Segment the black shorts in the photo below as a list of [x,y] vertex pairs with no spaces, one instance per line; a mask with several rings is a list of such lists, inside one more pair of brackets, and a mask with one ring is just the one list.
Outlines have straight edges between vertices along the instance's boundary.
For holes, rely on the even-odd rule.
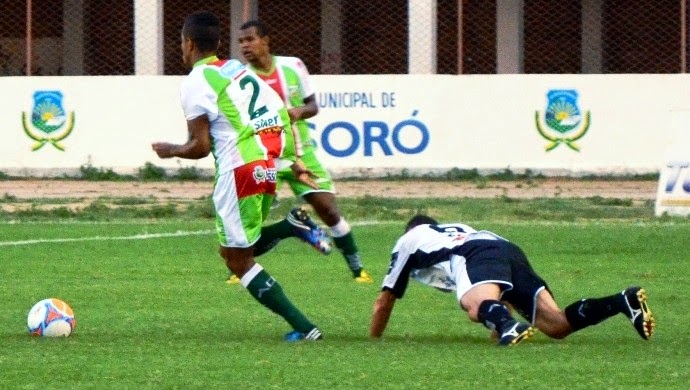
[[466,256],[466,272],[472,285],[490,282],[500,285],[502,289],[502,300],[509,302],[530,323],[534,322],[536,311],[536,301],[538,293],[543,289],[550,291],[546,282],[534,271],[523,251],[516,245],[510,242],[501,240],[479,240],[466,243],[467,246],[476,246]]

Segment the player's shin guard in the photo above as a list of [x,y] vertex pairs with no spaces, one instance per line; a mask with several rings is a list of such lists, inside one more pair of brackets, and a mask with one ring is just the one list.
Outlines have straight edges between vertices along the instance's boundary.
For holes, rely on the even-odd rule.
[[506,326],[514,321],[507,307],[501,302],[497,300],[484,300],[480,305],[478,309],[478,319],[484,326],[491,330],[496,330],[500,335]]
[[241,279],[242,284],[256,300],[269,309],[282,317],[297,331],[305,333],[310,331],[315,327],[291,302],[284,293],[282,287],[259,264],[255,264]]
[[573,303],[565,308],[565,315],[574,332],[589,326],[597,324],[604,320],[621,312],[622,308],[621,298],[620,293],[602,298],[593,298],[583,299]]

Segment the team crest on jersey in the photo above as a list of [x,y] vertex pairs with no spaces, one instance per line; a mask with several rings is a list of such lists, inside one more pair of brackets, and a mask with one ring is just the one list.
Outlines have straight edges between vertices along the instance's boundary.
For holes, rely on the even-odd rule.
[[272,168],[265,169],[264,167],[260,166],[254,166],[253,177],[257,184],[262,183],[266,181],[271,182],[276,182],[277,177],[277,173],[276,169]]
[[32,147],[32,151],[38,150],[48,143],[52,144],[56,148],[61,151],[66,150],[61,142],[71,134],[75,123],[75,115],[73,111],[68,114],[63,107],[63,94],[59,91],[36,91],[33,96],[34,101],[34,105],[30,115],[30,122],[26,112],[22,112],[22,122],[24,131],[27,136],[33,140],[36,141]]
[[539,110],[535,112],[535,120],[537,129],[540,135],[548,141],[548,143],[545,148],[547,152],[552,150],[561,144],[564,144],[573,150],[579,152],[581,147],[574,142],[585,136],[590,126],[591,116],[589,110],[583,115],[578,105],[578,93],[574,90],[550,90],[547,94],[547,104],[543,120],[540,116]]
[[289,87],[288,85],[288,94],[291,99],[300,97],[300,91],[298,86],[294,85],[290,85]]

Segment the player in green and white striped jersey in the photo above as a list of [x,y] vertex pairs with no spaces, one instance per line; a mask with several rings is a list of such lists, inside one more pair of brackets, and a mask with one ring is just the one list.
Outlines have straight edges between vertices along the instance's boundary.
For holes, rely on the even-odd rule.
[[189,135],[188,141],[181,145],[162,142],[151,144],[160,158],[178,157],[192,159],[202,158],[213,152],[216,169],[213,198],[221,253],[229,270],[240,278],[242,284],[257,301],[285,319],[294,329],[284,337],[289,341],[322,339],[321,331],[291,303],[278,283],[254,259],[254,251],[261,239],[271,242],[262,228],[275,194],[277,169],[285,165],[302,184],[317,188],[303,164],[296,159],[295,142],[286,108],[277,94],[253,72],[237,60],[219,60],[215,53],[219,45],[220,23],[216,16],[205,11],[189,15],[182,28],[181,43],[184,63],[192,69],[181,86],[181,99]]
[[296,196],[302,198],[311,205],[324,223],[329,226],[334,243],[342,254],[353,275],[355,281],[361,283],[372,283],[372,278],[365,270],[349,224],[337,208],[335,196],[335,187],[330,175],[317,158],[306,120],[318,114],[318,107],[307,68],[299,58],[271,55],[269,46],[270,40],[267,26],[257,19],[244,23],[240,28],[239,41],[242,53],[251,68],[279,94],[287,106],[291,121],[299,139],[297,144],[302,146],[295,151],[307,168],[316,175],[317,190],[301,183],[287,170],[279,170],[278,177],[280,182],[286,182]]

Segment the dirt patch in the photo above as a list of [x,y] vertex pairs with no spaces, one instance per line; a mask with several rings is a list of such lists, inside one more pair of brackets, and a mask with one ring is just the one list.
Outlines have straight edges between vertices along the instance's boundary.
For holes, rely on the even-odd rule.
[[[504,182],[494,181],[479,184],[472,182],[382,181],[344,181],[336,182],[337,196],[344,197],[379,196],[396,198],[455,197],[489,198],[500,196],[515,198],[561,197],[566,198],[599,197],[641,200],[654,200],[658,184],[653,181],[593,181],[554,179],[545,179],[531,182],[515,181]],[[0,197],[19,200],[38,199],[77,199],[88,201],[101,197],[124,198],[154,198],[162,200],[191,200],[209,196],[212,191],[212,182],[102,182],[56,180],[14,180],[0,182]],[[288,188],[282,188],[278,196],[287,197],[292,196]]]

